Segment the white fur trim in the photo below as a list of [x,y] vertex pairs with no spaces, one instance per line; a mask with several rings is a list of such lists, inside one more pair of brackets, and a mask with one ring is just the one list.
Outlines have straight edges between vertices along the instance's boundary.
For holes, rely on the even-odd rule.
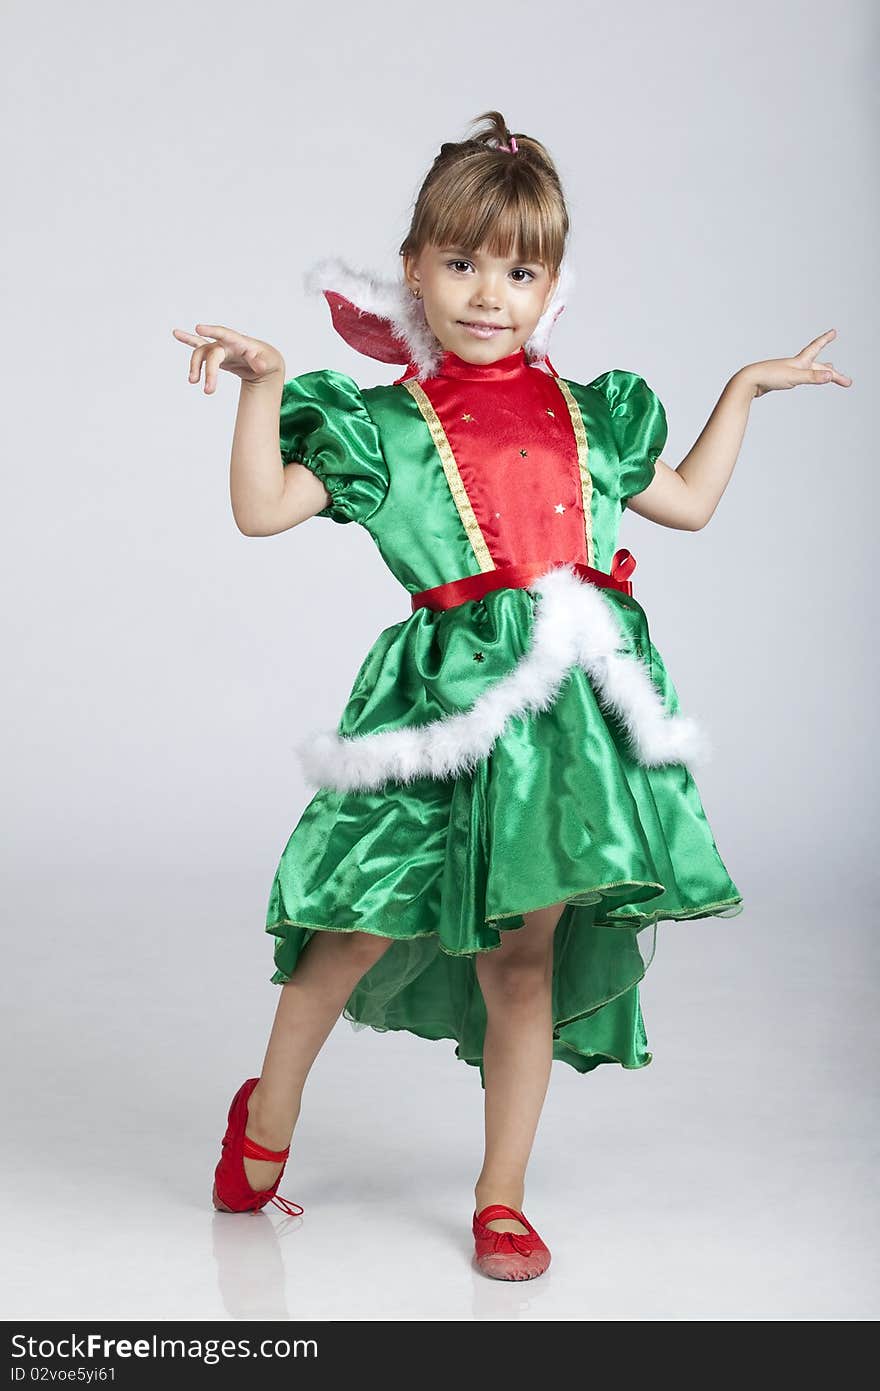
[[[327,291],[335,292],[349,300],[361,314],[369,313],[387,321],[392,334],[406,349],[411,362],[417,367],[417,380],[423,380],[432,376],[439,366],[444,350],[427,321],[423,301],[414,297],[402,276],[396,280],[381,277],[367,271],[354,268],[338,257],[322,259],[305,273],[304,284],[307,294],[319,295]],[[555,320],[565,307],[574,279],[574,272],[564,257],[556,290],[533,333],[524,346],[527,359],[536,364],[546,358]]]
[[623,632],[601,588],[579,578],[570,564],[551,568],[530,586],[538,595],[529,649],[510,672],[482,694],[468,711],[443,717],[424,725],[357,736],[341,736],[335,731],[323,731],[294,746],[310,785],[347,791],[377,789],[389,780],[406,783],[424,775],[446,779],[469,771],[486,756],[512,716],[550,709],[568,670],[577,664],[588,673],[598,701],[623,721],[635,760],[646,767],[679,762],[693,766],[708,760],[714,751],[706,734],[693,717],[666,714],[662,696],[644,662],[626,650]]

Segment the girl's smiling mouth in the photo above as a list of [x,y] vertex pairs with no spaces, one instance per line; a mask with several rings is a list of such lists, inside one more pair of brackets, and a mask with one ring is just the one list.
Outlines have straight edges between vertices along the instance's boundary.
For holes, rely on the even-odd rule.
[[477,337],[486,339],[491,337],[495,334],[507,330],[507,326],[467,321],[458,321],[460,325],[464,327],[473,335]]

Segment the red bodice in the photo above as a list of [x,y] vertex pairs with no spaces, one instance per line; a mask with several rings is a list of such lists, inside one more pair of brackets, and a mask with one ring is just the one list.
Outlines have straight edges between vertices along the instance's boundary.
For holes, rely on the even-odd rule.
[[[447,350],[436,374],[421,383],[435,414],[434,439],[442,455],[445,437],[494,564],[499,567],[526,559],[554,561],[561,558],[589,564],[583,490],[584,486],[575,427],[565,396],[553,374],[529,364],[523,348],[490,364],[472,364]],[[409,380],[414,368],[398,380]]]

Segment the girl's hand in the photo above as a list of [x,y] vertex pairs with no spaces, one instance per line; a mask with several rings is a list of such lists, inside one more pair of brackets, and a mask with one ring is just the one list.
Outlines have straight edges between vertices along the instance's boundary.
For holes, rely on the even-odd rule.
[[816,338],[794,357],[768,360],[747,365],[737,375],[749,382],[756,397],[770,391],[787,389],[802,384],[824,384],[830,382],[849,387],[852,383],[852,379],[837,371],[830,362],[814,362],[815,357],[824,346],[836,336],[836,330],[832,329]]
[[175,328],[172,333],[178,340],[194,347],[188,378],[191,383],[199,383],[203,364],[205,369],[205,393],[210,395],[216,388],[218,368],[231,372],[245,382],[254,384],[263,382],[277,375],[283,378],[285,367],[283,356],[272,345],[223,326],[196,324],[195,335]]

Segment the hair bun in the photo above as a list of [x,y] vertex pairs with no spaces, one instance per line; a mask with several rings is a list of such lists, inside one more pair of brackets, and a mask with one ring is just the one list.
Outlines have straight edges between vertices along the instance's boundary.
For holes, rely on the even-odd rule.
[[524,259],[540,261],[555,273],[561,264],[569,228],[568,215],[560,179],[549,151],[536,138],[510,131],[502,112],[491,110],[474,119],[477,129],[460,141],[443,141],[417,196],[409,230],[400,247],[400,254],[417,256],[427,243],[473,245],[494,245],[502,255],[514,254],[508,249],[516,245]]

